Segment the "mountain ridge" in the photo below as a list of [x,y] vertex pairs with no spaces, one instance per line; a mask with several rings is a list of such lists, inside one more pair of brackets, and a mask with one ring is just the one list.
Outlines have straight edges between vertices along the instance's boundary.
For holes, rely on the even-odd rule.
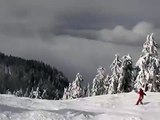
[[[11,55],[4,55],[6,54],[0,52],[0,92],[1,94],[8,93],[15,94],[18,96],[24,96],[34,98],[34,97],[48,99],[59,99],[62,97],[63,93],[63,89],[68,86],[68,80],[64,75],[62,72],[51,66],[39,61],[35,60],[27,60],[20,57],[16,57]],[[34,95],[34,93],[38,94],[39,95]],[[42,95],[43,93],[43,97]]]

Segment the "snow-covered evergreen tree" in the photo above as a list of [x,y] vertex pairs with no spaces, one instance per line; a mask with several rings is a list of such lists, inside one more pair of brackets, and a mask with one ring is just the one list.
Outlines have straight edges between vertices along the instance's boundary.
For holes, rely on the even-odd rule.
[[82,81],[83,83],[82,75],[79,74],[81,73],[77,73],[76,78],[71,84],[70,82],[68,88],[65,88],[64,90],[63,99],[72,99],[79,98],[84,96],[84,92],[83,94],[84,90],[83,92]]
[[47,89],[43,89],[43,92],[41,96],[42,99],[47,98]]
[[76,76],[76,78],[72,83],[71,92],[71,96],[73,99],[82,97],[83,95],[82,82],[83,82],[82,75],[81,76],[79,72]]
[[97,74],[93,80],[92,89],[91,88],[92,94],[93,96],[98,95],[103,95],[106,90],[105,89],[104,85],[107,74],[106,73],[106,69],[100,66],[97,70]]
[[28,97],[29,95],[29,89],[27,87],[24,95],[24,97]]
[[110,84],[108,93],[112,94],[116,94],[117,93],[117,89],[120,76],[121,72],[121,66],[122,62],[117,54],[116,53],[115,58],[113,62],[110,67],[112,72],[112,74],[109,81]]
[[29,97],[32,98],[34,97],[33,91],[34,93],[33,86],[32,89],[30,92]]
[[15,95],[16,93],[16,96],[22,97],[23,95],[22,87],[20,90],[16,91]]
[[82,97],[86,97],[87,95],[87,86],[84,86],[82,89]]
[[72,99],[72,83],[69,83],[69,85],[67,89],[67,95],[68,97],[66,98],[71,99]]
[[64,88],[63,98],[61,99],[65,100],[68,99],[69,95],[68,92],[68,88]]
[[158,57],[157,46],[157,45],[153,37],[153,32],[151,35],[147,35],[147,37],[146,41],[143,45],[142,55],[140,57],[136,64],[136,68],[137,66],[139,69],[139,71],[135,81],[135,87],[136,89],[143,88],[146,90],[148,89],[150,91],[160,91],[160,74],[159,76],[160,68],[159,70],[160,66],[160,64],[159,66],[160,61]]
[[36,99],[41,98],[40,95],[39,87],[37,87],[35,92],[34,90],[33,93],[33,94]]
[[104,89],[104,93],[102,94],[108,94],[110,84],[109,81],[110,77],[107,73],[107,75],[104,81],[103,85]]
[[56,89],[55,94],[55,100],[58,100],[59,98],[59,91],[60,90]]
[[13,91],[13,95],[17,96],[16,95],[16,91]]
[[86,95],[87,97],[91,96],[90,84],[88,82],[87,87]]
[[119,76],[120,74],[118,81],[118,89],[117,87],[118,92],[128,92],[132,90],[133,85],[132,84],[133,80],[132,73],[133,75],[132,70],[133,70],[132,65],[132,59],[130,55],[129,54],[124,56],[123,56],[121,60],[122,60],[122,63],[120,68],[120,72]]
[[7,94],[11,95],[12,94],[10,90],[9,89],[6,91],[6,95]]

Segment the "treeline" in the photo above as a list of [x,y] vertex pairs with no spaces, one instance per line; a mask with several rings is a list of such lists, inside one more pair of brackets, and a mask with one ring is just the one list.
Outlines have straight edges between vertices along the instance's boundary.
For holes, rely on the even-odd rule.
[[68,86],[68,80],[63,74],[63,73],[52,67],[48,65],[38,61],[32,60],[25,60],[21,58],[6,55],[2,53],[0,53],[0,94],[4,94],[8,93],[10,94],[14,94],[18,96],[22,96],[34,98],[34,97],[38,98],[47,99],[59,99],[62,97],[64,88]]
[[153,34],[149,35],[148,34],[145,42],[144,41],[142,52],[135,66],[133,66],[133,63],[132,58],[129,54],[122,57],[118,56],[120,55],[115,55],[115,58],[110,66],[111,71],[111,75],[106,72],[106,69],[100,66],[97,70],[97,74],[93,80],[92,85],[82,86],[83,79],[81,74],[77,73],[76,78],[72,83],[69,83],[69,87],[65,88],[64,91],[63,99],[73,99],[81,97],[92,96],[110,94],[115,94],[125,92],[129,92],[133,90],[137,92],[140,88],[146,91],[155,92],[160,92],[160,61],[157,48],[158,46],[156,42],[153,37]]

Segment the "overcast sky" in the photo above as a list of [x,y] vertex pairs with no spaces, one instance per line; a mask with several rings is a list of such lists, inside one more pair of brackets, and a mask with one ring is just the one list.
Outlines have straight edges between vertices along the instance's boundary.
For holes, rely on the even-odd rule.
[[135,63],[141,54],[142,46],[147,34],[154,32],[154,37],[159,46],[160,44],[160,13],[159,15],[160,7],[160,0],[0,0],[0,51],[9,54],[29,59],[34,59],[43,61],[61,70],[70,80],[74,79],[77,72],[80,72],[86,81],[92,81],[96,74],[97,67],[101,65],[106,68],[108,73],[110,73],[109,67],[115,56],[113,55],[117,53],[121,56],[130,53]]

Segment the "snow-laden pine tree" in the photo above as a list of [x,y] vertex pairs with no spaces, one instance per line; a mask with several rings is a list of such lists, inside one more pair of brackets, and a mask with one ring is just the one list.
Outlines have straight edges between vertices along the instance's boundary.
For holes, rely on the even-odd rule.
[[42,99],[47,98],[47,89],[43,89],[43,92],[41,96]]
[[41,98],[40,95],[39,87],[37,87],[35,92],[34,90],[33,93],[33,94],[36,99]]
[[9,89],[6,91],[6,95],[7,94],[11,95],[12,94],[10,90]]
[[87,97],[87,86],[84,86],[82,89],[82,96],[80,97]]
[[58,100],[59,98],[59,91],[60,90],[56,89],[55,94],[55,98],[53,99]]
[[105,79],[103,83],[104,91],[103,95],[104,94],[108,94],[110,83],[109,84],[110,76],[107,74]]
[[16,91],[16,96],[21,97],[23,96],[23,92],[22,87],[20,90]]
[[29,95],[30,98],[34,98],[34,94],[33,93],[34,91],[33,86],[32,88]]
[[117,54],[115,55],[115,59],[114,59],[112,64],[110,66],[112,73],[112,74],[109,81],[110,85],[109,88],[108,93],[112,94],[116,94],[117,93],[117,89],[120,76],[121,72],[121,68],[122,62]]
[[73,99],[82,97],[83,95],[82,82],[83,82],[82,75],[79,73],[77,73],[76,78],[72,83],[71,92],[71,98],[73,98]]
[[68,88],[64,88],[64,91],[62,99],[64,100],[68,99]]
[[97,70],[97,74],[93,80],[92,89],[91,88],[92,94],[93,96],[98,95],[103,95],[104,94],[106,90],[105,89],[105,85],[104,87],[105,83],[105,80],[107,76],[106,71],[106,69],[100,66]]
[[135,81],[135,87],[136,89],[143,88],[146,90],[153,91],[160,91],[160,78],[159,80],[160,76],[159,74],[160,72],[160,64],[159,66],[160,61],[158,57],[157,46],[157,45],[153,37],[153,32],[151,35],[147,35],[146,41],[143,45],[143,48],[142,53],[139,59],[136,64],[136,68],[137,66],[139,69],[139,71]]
[[72,97],[72,83],[69,83],[69,85],[67,89],[67,93],[66,96],[67,94],[67,99],[71,99]]
[[26,88],[26,90],[24,96],[24,97],[28,97],[29,95],[29,88]]
[[72,99],[79,98],[85,96],[83,94],[82,81],[83,83],[82,75],[79,74],[81,73],[77,73],[76,78],[71,84],[70,82],[68,88],[65,88],[64,91],[63,95],[63,99]]
[[87,86],[86,97],[92,96],[91,95],[90,84],[88,82]]
[[132,73],[133,75],[132,70],[133,72],[132,63],[132,59],[130,55],[128,54],[129,55],[125,55],[121,58],[122,62],[120,69],[120,72],[118,82],[118,89],[117,87],[118,92],[130,92],[132,90],[133,84],[133,80]]

